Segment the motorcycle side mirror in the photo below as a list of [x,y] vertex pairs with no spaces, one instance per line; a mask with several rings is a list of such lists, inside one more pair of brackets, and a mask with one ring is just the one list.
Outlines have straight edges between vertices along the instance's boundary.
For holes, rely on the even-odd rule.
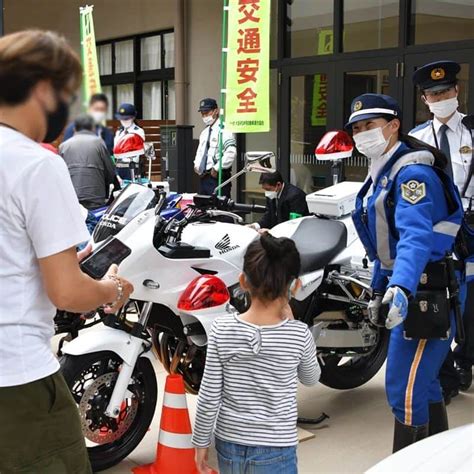
[[270,151],[266,151],[262,152],[247,152],[245,155],[245,163],[243,168],[238,172],[222,183],[214,189],[214,194],[217,194],[219,190],[228,184],[234,181],[243,174],[248,172],[271,173],[276,171],[276,159],[274,153]]
[[246,171],[249,171],[263,173],[271,173],[276,171],[276,159],[274,153],[270,151],[265,151],[261,152],[247,152],[245,155],[245,167]]
[[318,160],[329,161],[334,161],[349,158],[351,157],[354,149],[354,147],[352,139],[346,131],[339,130],[327,132],[321,139],[315,149],[315,153]]
[[147,160],[155,160],[156,158],[155,150],[154,148],[154,144],[151,142],[145,142],[144,147],[144,154]]
[[165,189],[161,186],[157,186],[155,189],[155,193],[158,199],[158,203],[155,207],[155,215],[158,216],[163,208],[166,201],[166,197],[167,197]]

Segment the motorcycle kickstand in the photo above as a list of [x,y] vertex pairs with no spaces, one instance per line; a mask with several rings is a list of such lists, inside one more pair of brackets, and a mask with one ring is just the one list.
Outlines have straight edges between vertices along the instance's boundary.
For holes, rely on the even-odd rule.
[[297,420],[297,424],[319,424],[323,422],[325,420],[330,418],[330,416],[323,412],[319,417],[315,418],[310,418],[298,417]]

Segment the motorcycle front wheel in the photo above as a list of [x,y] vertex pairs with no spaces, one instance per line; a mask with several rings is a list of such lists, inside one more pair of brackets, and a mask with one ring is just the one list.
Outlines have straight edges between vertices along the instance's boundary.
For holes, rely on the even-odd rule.
[[373,349],[366,355],[360,355],[342,356],[334,354],[328,355],[324,357],[324,365],[321,363],[321,373],[320,382],[328,387],[341,390],[356,388],[364,384],[374,377],[383,365],[387,354],[389,338],[389,332],[384,328],[380,328],[378,335],[378,339]]
[[78,356],[65,355],[60,359],[61,369],[68,386],[78,406],[82,429],[85,438],[90,461],[94,472],[101,471],[116,465],[130,454],[137,446],[145,435],[152,421],[155,411],[157,396],[157,385],[155,372],[149,359],[142,357],[138,360],[128,387],[126,398],[122,403],[121,412],[117,419],[108,417],[105,412],[123,361],[115,353],[104,351]]

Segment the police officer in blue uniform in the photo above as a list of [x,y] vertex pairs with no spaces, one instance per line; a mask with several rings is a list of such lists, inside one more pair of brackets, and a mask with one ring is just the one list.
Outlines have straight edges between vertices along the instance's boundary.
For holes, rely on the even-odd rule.
[[386,374],[386,394],[395,418],[394,441],[393,448],[394,452],[427,436],[448,429],[447,417],[438,377],[440,367],[444,360],[455,332],[454,315],[448,316],[449,310],[445,312],[446,322],[450,330],[448,339],[406,338],[406,318],[415,317],[412,302],[423,276],[430,279],[425,273],[428,262],[441,262],[452,248],[462,217],[462,207],[459,195],[452,181],[442,170],[446,163],[444,155],[427,145],[401,133],[401,111],[396,101],[389,96],[378,94],[364,94],[353,100],[351,107],[351,114],[346,127],[352,129],[354,141],[359,151],[368,157],[370,162],[369,175],[357,198],[353,218],[360,238],[374,267],[372,285],[374,297],[369,306],[369,318],[376,324],[380,324],[383,306],[388,304],[389,310],[384,323],[390,334]]
[[[473,134],[474,122],[474,116],[467,116],[459,112],[457,75],[461,68],[457,62],[444,60],[427,64],[416,70],[413,75],[413,83],[420,89],[422,101],[426,104],[434,117],[413,129],[409,134],[441,150],[449,158],[448,172],[452,173],[453,179],[463,199],[464,209],[469,208],[470,200],[474,195],[474,180],[473,176],[474,168],[474,138]],[[466,337],[464,343],[457,346],[454,353],[450,350],[440,372],[440,379],[446,404],[461,390],[468,390],[472,382],[472,366],[474,362],[474,283],[470,283],[467,289],[467,299],[463,321]]]

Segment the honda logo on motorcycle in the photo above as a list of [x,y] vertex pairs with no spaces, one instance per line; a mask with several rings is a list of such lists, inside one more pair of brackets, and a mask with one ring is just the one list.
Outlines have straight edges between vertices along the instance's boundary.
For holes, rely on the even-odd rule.
[[240,247],[241,246],[237,245],[231,246],[230,241],[230,237],[227,233],[215,246],[215,248],[220,252],[218,253],[223,254],[234,250]]

